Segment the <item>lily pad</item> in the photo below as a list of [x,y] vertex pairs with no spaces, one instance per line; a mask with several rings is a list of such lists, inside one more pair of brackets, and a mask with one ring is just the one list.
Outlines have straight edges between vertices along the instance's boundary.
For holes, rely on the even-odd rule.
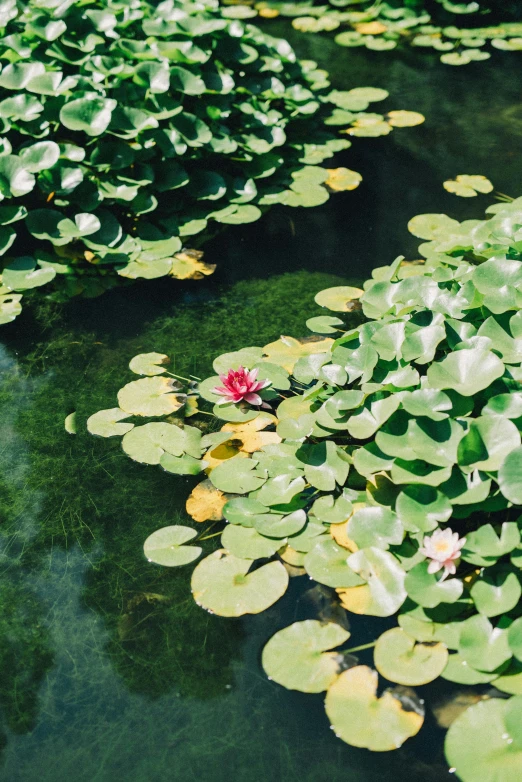
[[144,378],[128,383],[118,393],[118,402],[121,409],[129,414],[148,417],[168,415],[181,408],[185,401],[184,397],[175,394],[179,387],[175,380],[162,376]]
[[522,722],[522,696],[516,696],[506,701],[495,698],[481,701],[471,706],[454,721],[448,731],[445,743],[445,754],[449,764],[463,782],[499,782],[499,780],[516,780],[522,776],[522,743],[520,733],[520,726]]
[[192,575],[191,588],[196,603],[210,612],[222,616],[237,617],[246,614],[256,614],[265,610],[279,599],[285,592],[288,586],[289,576],[282,562],[271,562],[251,572],[252,560],[239,559],[221,548],[204,559],[196,567]]
[[288,689],[311,693],[317,693],[326,690],[334,682],[338,675],[342,658],[338,653],[329,650],[342,644],[350,637],[350,633],[335,623],[324,624],[316,620],[307,620],[301,622],[297,622],[276,633],[264,647],[262,655],[262,665],[268,677]]
[[411,111],[399,110],[388,112],[387,117],[388,123],[393,127],[411,127],[419,125],[425,122],[425,117],[420,113]]
[[87,428],[90,433],[94,435],[103,437],[122,436],[134,428],[134,424],[130,423],[119,423],[128,418],[130,414],[117,407],[98,411],[87,419]]
[[223,517],[223,510],[229,499],[224,493],[214,487],[210,480],[207,479],[198,484],[192,491],[187,500],[186,505],[187,513],[191,516],[193,520],[198,522],[213,521],[220,521]]
[[351,569],[347,563],[347,556],[349,552],[330,538],[317,543],[306,555],[304,562],[305,569],[311,578],[318,582],[327,586],[339,588],[354,587],[364,584],[364,580]]
[[397,749],[409,738],[417,734],[422,726],[424,719],[424,713],[420,705],[413,709],[402,703],[399,696],[388,690],[378,699],[377,694],[378,677],[377,672],[365,666],[357,666],[343,672],[328,689],[325,701],[326,712],[335,734],[348,744],[380,752]]
[[184,544],[196,537],[197,533],[192,528],[180,525],[172,525],[160,529],[151,534],[144,543],[144,552],[147,559],[151,562],[169,567],[179,566],[188,564],[198,558],[203,550],[197,546],[185,546]]
[[200,458],[201,452],[200,443],[201,433],[197,428],[188,426],[182,429],[176,425],[163,422],[151,422],[134,428],[125,434],[122,441],[122,448],[133,460],[141,463],[155,465],[160,464],[162,458],[165,453],[180,457],[186,452],[195,459]]
[[359,288],[348,286],[337,286],[319,292],[315,297],[316,303],[334,312],[350,312],[354,307],[354,303],[363,295],[363,290]]
[[390,552],[374,547],[370,547],[356,552],[350,555],[347,560],[349,567],[359,575],[366,583],[360,586],[339,590],[341,601],[344,607],[353,613],[384,617],[393,615],[400,607],[406,598],[407,594],[404,585],[406,575],[398,561]]
[[393,628],[380,635],[374,650],[374,664],[380,674],[390,681],[407,686],[423,685],[438,678],[446,666],[448,658],[448,652],[446,646],[441,643],[418,643],[407,635],[402,628]]
[[485,176],[479,175],[459,175],[453,180],[447,180],[443,183],[443,187],[449,192],[462,197],[471,197],[476,196],[479,192],[484,194],[493,191],[493,184]]
[[286,542],[286,539],[270,539],[259,533],[255,528],[231,524],[228,524],[221,536],[221,543],[224,548],[236,557],[253,560],[272,557]]
[[154,352],[136,355],[129,363],[129,367],[135,374],[149,376],[161,375],[165,371],[163,365],[168,363],[169,359],[167,355]]
[[213,469],[210,475],[210,479],[215,487],[225,492],[240,494],[246,494],[259,488],[265,483],[266,479],[255,473],[257,462],[254,460],[241,458],[240,455],[227,460]]

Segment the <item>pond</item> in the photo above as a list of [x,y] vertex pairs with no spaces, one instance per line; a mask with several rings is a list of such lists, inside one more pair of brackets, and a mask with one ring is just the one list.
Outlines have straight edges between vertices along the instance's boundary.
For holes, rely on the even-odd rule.
[[[518,140],[522,137],[522,75],[516,55],[495,53],[492,61],[451,69],[429,54],[410,51],[390,54],[340,48],[328,37],[294,34],[287,22],[272,22],[267,30],[289,38],[300,56],[315,60],[330,71],[335,88],[377,85],[390,91],[387,107],[422,111],[426,124],[379,139],[355,139],[352,148],[336,157],[336,163],[361,171],[364,181],[357,191],[338,194],[322,207],[304,210],[275,207],[257,223],[228,230],[206,245],[206,259],[219,265],[211,280],[188,283],[144,282],[92,300],[76,300],[60,309],[45,303],[29,308],[1,334],[0,633],[0,777],[11,782],[107,781],[154,782],[165,779],[206,782],[298,779],[302,782],[371,782],[397,777],[427,782],[450,779],[442,752],[443,732],[430,712],[424,730],[396,753],[373,754],[341,743],[329,728],[321,697],[287,691],[267,679],[260,665],[260,651],[274,630],[317,613],[304,579],[293,579],[285,598],[261,615],[233,621],[209,615],[195,605],[189,591],[190,569],[168,570],[147,564],[141,551],[144,538],[162,525],[188,522],[183,506],[193,482],[131,462],[115,442],[93,438],[84,432],[84,418],[102,407],[111,407],[131,356],[153,349],[174,356],[175,372],[206,376],[214,355],[249,344],[261,345],[285,333],[299,335],[314,295],[320,288],[366,278],[373,267],[389,263],[400,253],[415,259],[417,242],[405,228],[413,214],[445,211],[460,220],[480,216],[492,198],[458,199],[443,190],[440,182],[462,172],[489,176],[498,191],[517,197],[522,171]],[[375,638],[369,620],[353,621],[352,634],[358,645]],[[418,690],[441,708],[448,692],[439,685]],[[63,419],[77,409],[80,433],[73,437],[64,432]]]

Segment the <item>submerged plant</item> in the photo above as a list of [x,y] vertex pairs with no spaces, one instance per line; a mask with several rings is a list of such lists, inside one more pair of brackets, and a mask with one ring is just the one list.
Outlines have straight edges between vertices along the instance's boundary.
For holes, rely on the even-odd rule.
[[[509,780],[522,775],[522,752],[518,726],[522,712],[522,542],[522,200],[490,206],[488,219],[459,222],[443,214],[418,215],[409,222],[409,230],[423,241],[420,261],[395,260],[391,265],[375,269],[363,288],[341,286],[319,292],[315,302],[336,314],[309,318],[312,337],[297,339],[285,336],[262,347],[248,347],[217,357],[214,377],[182,383],[168,372],[167,356],[147,353],[132,360],[130,368],[146,377],[127,383],[118,394],[119,407],[94,414],[86,423],[91,433],[122,437],[123,450],[136,462],[159,465],[169,473],[206,475],[189,497],[186,508],[196,522],[211,522],[200,537],[186,527],[168,527],[147,539],[144,550],[151,561],[172,566],[197,560],[206,539],[221,533],[221,546],[195,566],[191,588],[196,602],[213,614],[235,616],[262,612],[285,594],[290,576],[307,575],[329,594],[330,615],[295,623],[275,634],[264,648],[262,662],[267,675],[285,687],[306,692],[326,692],[325,710],[336,735],[350,744],[378,751],[394,750],[422,728],[425,702],[408,688],[422,686],[440,677],[460,685],[489,685],[489,701],[484,693],[450,727],[446,742],[447,759],[462,780]],[[256,393],[273,408],[270,413],[245,400],[224,403],[217,391],[221,376],[247,371],[270,383]],[[348,647],[348,616],[396,617],[397,624],[372,642]],[[219,431],[210,431],[197,410],[211,402],[214,420],[223,422]],[[374,671],[352,655],[372,647]],[[397,685],[378,696],[378,675]],[[224,518],[222,531],[208,533]],[[191,416],[197,425],[185,424],[182,416]]]
[[21,310],[21,293],[54,281],[58,299],[78,294],[94,297],[119,281],[166,276],[185,279],[211,274],[215,267],[201,261],[202,252],[185,248],[186,243],[199,242],[218,226],[253,222],[271,205],[314,206],[328,201],[330,192],[357,188],[361,175],[346,168],[326,169],[319,164],[351,145],[346,136],[340,137],[333,126],[344,126],[343,134],[364,119],[369,103],[387,98],[388,92],[371,88],[346,91],[330,90],[328,74],[311,61],[299,62],[287,41],[270,37],[218,7],[217,0],[188,3],[170,0],[157,4],[141,0],[91,0],[81,3],[42,0],[21,4],[8,0],[0,3],[0,122],[0,254],[5,256],[0,291],[0,323],[12,321]]

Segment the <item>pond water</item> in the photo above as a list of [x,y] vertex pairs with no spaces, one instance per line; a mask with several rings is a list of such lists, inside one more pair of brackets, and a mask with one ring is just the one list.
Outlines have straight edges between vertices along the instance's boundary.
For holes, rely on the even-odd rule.
[[[176,371],[206,376],[213,355],[249,344],[262,345],[284,333],[302,335],[305,318],[314,313],[313,294],[323,287],[366,277],[373,267],[389,263],[400,253],[415,259],[417,242],[407,233],[406,223],[415,213],[443,211],[459,219],[479,217],[492,198],[459,199],[443,191],[440,182],[459,173],[485,174],[501,192],[517,197],[522,176],[522,75],[517,54],[496,53],[490,61],[452,70],[425,52],[383,53],[341,48],[323,36],[294,35],[286,22],[273,22],[268,30],[291,38],[300,56],[314,59],[329,70],[336,88],[372,85],[385,87],[392,94],[385,107],[421,111],[427,118],[423,127],[396,130],[386,139],[358,139],[335,162],[360,171],[365,179],[359,190],[334,196],[325,206],[309,210],[274,209],[257,224],[230,230],[207,244],[207,260],[218,263],[218,273],[211,280],[182,284],[159,281],[113,291],[98,300],[75,301],[60,309],[44,304],[26,309],[18,322],[2,327],[0,351],[0,778],[13,782],[97,781],[256,782],[268,779],[308,782],[372,782],[394,778],[428,782],[450,779],[442,753],[443,733],[429,712],[423,731],[396,753],[374,754],[344,745],[331,733],[320,697],[289,692],[267,680],[260,666],[260,649],[275,630],[312,613],[304,579],[293,579],[287,596],[261,616],[232,621],[208,615],[194,604],[189,591],[190,568],[170,571],[149,565],[141,554],[146,535],[166,524],[187,523],[183,505],[193,483],[131,462],[113,441],[92,438],[83,432],[85,418],[97,409],[114,406],[116,389],[131,376],[126,367],[134,353],[156,350],[173,356]],[[353,645],[371,641],[376,634],[370,621],[352,622]],[[63,432],[63,418],[77,409],[80,433],[75,438]],[[429,702],[443,702],[448,693],[442,688],[417,688]]]

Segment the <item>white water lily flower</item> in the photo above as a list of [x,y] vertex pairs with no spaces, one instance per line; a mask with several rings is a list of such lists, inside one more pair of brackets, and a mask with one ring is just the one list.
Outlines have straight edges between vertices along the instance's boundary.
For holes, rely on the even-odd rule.
[[454,532],[449,528],[443,530],[438,529],[430,536],[425,536],[420,551],[431,560],[428,567],[428,572],[431,574],[435,573],[444,568],[444,572],[441,581],[445,579],[448,575],[454,575],[456,572],[456,567],[461,554],[461,550],[466,541],[466,538],[459,538],[458,533]]

